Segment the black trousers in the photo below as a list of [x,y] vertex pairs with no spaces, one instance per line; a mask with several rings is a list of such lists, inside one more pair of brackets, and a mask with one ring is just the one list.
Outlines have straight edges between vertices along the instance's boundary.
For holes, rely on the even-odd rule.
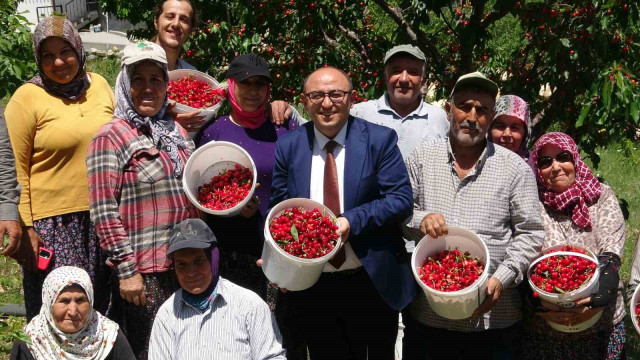
[[366,272],[361,268],[354,270],[335,273],[323,273],[317,283],[308,290],[286,293],[296,314],[296,318],[293,325],[300,336],[307,344],[311,360],[361,360],[393,360],[395,343],[398,330],[398,311],[389,308],[377,292]]
[[474,332],[466,332],[450,331],[445,329],[429,327],[424,325],[413,318],[407,308],[403,313],[403,324],[405,325],[403,341],[403,360],[450,359],[493,359],[497,360],[520,359],[523,330],[522,321],[507,328]]

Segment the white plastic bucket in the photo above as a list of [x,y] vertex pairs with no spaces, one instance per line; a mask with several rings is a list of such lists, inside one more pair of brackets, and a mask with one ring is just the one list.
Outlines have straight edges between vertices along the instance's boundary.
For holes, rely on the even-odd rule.
[[293,198],[284,201],[273,207],[269,213],[265,222],[265,227],[264,231],[265,241],[262,254],[262,270],[269,281],[276,284],[280,287],[292,291],[297,291],[304,290],[314,285],[317,281],[322,273],[326,263],[336,254],[341,244],[341,238],[339,238],[333,250],[323,257],[312,259],[302,259],[287,253],[276,244],[270,233],[269,226],[271,219],[278,216],[285,210],[289,208],[302,208],[305,210],[312,210],[317,207],[321,212],[334,219],[337,226],[337,220],[334,214],[327,208],[323,205],[309,199],[301,198]]
[[638,322],[635,310],[636,304],[640,303],[640,286],[637,286],[634,292],[630,302],[629,314],[630,314],[635,329],[640,335],[640,326]]
[[[556,305],[562,307],[568,308],[575,307],[575,301],[587,297],[596,292],[598,288],[599,270],[597,265],[592,277],[584,287],[574,291],[562,294],[556,293],[550,293],[542,290],[536,287],[530,277],[533,270],[538,263],[552,256],[565,255],[578,256],[593,261],[598,264],[597,260],[593,256],[572,252],[557,252],[544,255],[532,262],[527,273],[527,277],[530,287],[539,294],[540,299]],[[569,326],[547,321],[550,327],[558,331],[571,333],[579,332],[587,329],[596,323],[602,315],[602,311],[585,322],[578,324]]]
[[[177,69],[169,72],[169,81],[176,81],[184,77],[192,76],[194,79],[207,82],[214,89],[220,88],[219,83],[212,77],[200,71],[189,69]],[[173,110],[178,114],[191,112],[196,110],[200,111],[200,115],[205,116],[204,120],[207,122],[213,118],[221,107],[225,99],[223,99],[213,106],[208,108],[194,108],[177,102],[173,100],[168,100],[176,104]],[[193,138],[197,132],[190,132],[190,134]]]
[[[449,226],[447,234],[434,239],[427,235],[422,238],[414,250],[412,257],[412,266],[414,277],[426,295],[432,310],[442,317],[455,320],[469,318],[485,299],[488,275],[488,269],[490,265],[490,256],[487,246],[478,235],[464,228]],[[485,265],[485,270],[478,280],[470,286],[462,290],[453,292],[444,292],[433,289],[424,284],[420,278],[419,272],[428,257],[445,250],[452,250],[456,248],[463,252],[469,252],[471,256],[481,258]]]
[[[241,147],[233,143],[221,141],[213,141],[204,145],[195,151],[189,158],[185,166],[183,178],[183,188],[188,198],[196,207],[205,212],[214,215],[228,217],[237,215],[241,210],[249,201],[254,193],[257,180],[257,172],[256,167],[250,155]],[[233,207],[226,210],[211,210],[201,205],[198,199],[198,188],[204,184],[210,182],[213,177],[225,172],[227,170],[234,168],[236,163],[248,168],[252,173],[253,177],[252,186],[250,191],[246,198]]]

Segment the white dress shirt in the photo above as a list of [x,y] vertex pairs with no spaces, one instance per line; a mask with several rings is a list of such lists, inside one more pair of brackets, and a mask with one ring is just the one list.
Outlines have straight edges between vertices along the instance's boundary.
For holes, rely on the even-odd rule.
[[[324,171],[326,156],[325,146],[331,140],[335,141],[338,145],[334,149],[334,156],[337,170],[340,202],[340,213],[344,212],[344,176],[346,132],[347,128],[346,124],[332,140],[324,135],[314,126],[314,139],[312,160],[310,184],[310,199],[322,204],[324,199]],[[329,272],[341,271],[358,268],[362,265],[352,248],[350,243],[346,243],[344,247],[346,258],[344,262],[338,270],[329,263],[326,263],[323,272]]]

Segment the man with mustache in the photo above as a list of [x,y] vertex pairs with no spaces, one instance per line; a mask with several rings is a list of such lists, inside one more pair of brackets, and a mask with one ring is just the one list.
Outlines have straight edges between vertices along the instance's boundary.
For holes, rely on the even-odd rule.
[[487,141],[487,132],[494,115],[494,107],[498,86],[477,71],[460,77],[454,87],[450,99],[446,104],[450,126],[449,138],[421,144],[406,161],[414,194],[414,213],[404,227],[406,237],[418,241],[426,234],[433,238],[448,234],[448,226],[460,226],[475,232],[488,245],[490,260],[485,269],[489,274],[485,300],[469,319],[451,320],[438,316],[430,307],[424,293],[419,293],[404,316],[403,360],[435,358],[459,359],[468,358],[519,359],[522,330],[521,304],[516,285],[522,282],[530,263],[540,252],[544,236],[540,204],[537,198],[536,182],[531,170],[516,153]]

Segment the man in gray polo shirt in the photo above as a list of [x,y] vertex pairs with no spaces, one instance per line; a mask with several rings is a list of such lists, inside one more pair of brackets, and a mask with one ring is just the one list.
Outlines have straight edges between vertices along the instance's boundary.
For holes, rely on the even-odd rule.
[[[355,104],[350,111],[350,115],[381,125],[394,129],[398,136],[398,145],[404,159],[408,158],[416,147],[423,141],[448,137],[449,125],[445,112],[442,108],[426,103],[420,91],[426,81],[426,57],[420,49],[414,46],[406,44],[393,47],[385,54],[384,63],[384,75],[386,87],[386,92],[378,99]],[[273,121],[277,123],[281,123],[290,116],[300,123],[304,122],[300,115],[283,101],[275,101],[271,104]]]

